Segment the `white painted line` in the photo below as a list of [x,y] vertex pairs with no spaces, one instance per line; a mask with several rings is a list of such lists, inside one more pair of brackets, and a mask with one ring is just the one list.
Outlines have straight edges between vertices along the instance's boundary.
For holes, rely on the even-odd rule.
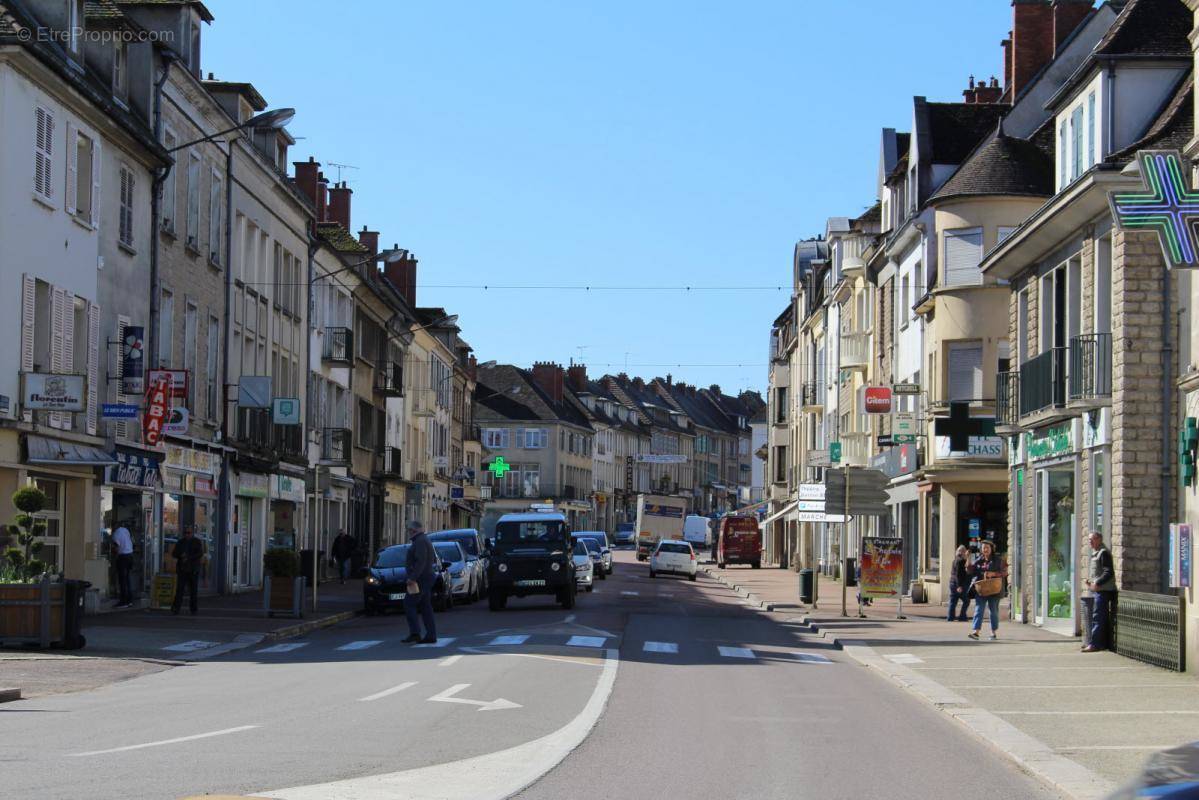
[[670,594],[662,593],[664,594],[659,594],[659,597],[663,599],[672,599],[676,596],[674,594]]
[[1085,746],[1068,747],[1058,748],[1056,752],[1089,751],[1155,751],[1169,749],[1177,747],[1177,743],[1170,744],[1150,745],[1107,745]]
[[448,657],[439,662],[439,666],[449,666],[455,663],[463,657],[461,654],[456,654]]
[[206,649],[220,644],[216,642],[197,640],[191,640],[180,643],[163,647],[162,651],[185,652],[193,652]]
[[1084,716],[1110,716],[1133,715],[1171,715],[1190,716],[1199,715],[1199,710],[1130,710],[1126,711],[1108,710],[1085,711],[1025,710],[998,710],[991,713],[1000,715],[1055,716],[1061,715]]
[[227,729],[158,741],[109,749],[70,754],[77,757],[100,755],[136,750],[191,741],[244,731],[260,727],[256,725],[246,725]]
[[491,640],[490,645],[518,645],[526,643],[530,637],[529,635],[505,635],[498,636]]
[[405,682],[393,687],[365,697],[359,698],[359,702],[367,702],[376,700],[403,691],[416,685],[417,682]]
[[443,648],[455,641],[455,637],[443,637],[432,643],[425,643],[413,645],[417,648]]
[[643,646],[643,652],[678,653],[678,643],[668,642],[646,641]]
[[564,622],[569,623],[573,622],[576,618],[576,615],[572,614],[568,614],[564,619]]
[[829,664],[836,663],[823,655],[815,654],[794,652],[792,655],[798,660],[804,663],[825,664]]
[[337,648],[336,649],[340,651],[349,651],[366,649],[378,645],[382,643],[382,640],[359,640],[344,645]]
[[888,655],[883,656],[888,660],[898,664],[917,664],[924,663],[924,660],[910,653],[901,653],[899,654]]
[[718,646],[719,654],[724,657],[731,658],[753,659],[755,656],[753,649],[742,647]]
[[605,642],[605,637],[593,636],[588,636],[574,635],[565,643],[569,646],[586,647],[602,647]]
[[256,651],[256,653],[281,653],[290,652],[307,646],[309,642],[293,642],[291,643],[282,643],[270,646]]
[[464,646],[459,649],[465,652],[492,656],[515,657],[536,659],[587,667],[602,667],[602,664],[596,663],[592,660],[586,660],[577,657],[544,655],[540,654],[508,651],[485,650],[485,649]]
[[[617,649],[608,648],[595,689],[582,711],[565,726],[542,737],[507,749],[458,761],[419,767],[405,771],[259,793],[255,796],[286,800],[393,800],[399,796],[410,800],[501,800],[515,795],[556,766],[587,737],[601,715],[611,693],[620,660]],[[452,782],[444,780],[447,773],[456,776]]]
[[639,591],[622,590],[620,595],[627,596],[639,596]]
[[427,699],[430,702],[439,702],[463,704],[477,706],[479,711],[507,710],[521,708],[521,704],[515,703],[502,698],[497,698],[491,701],[482,701],[456,697],[458,693],[470,687],[469,683],[457,684]]

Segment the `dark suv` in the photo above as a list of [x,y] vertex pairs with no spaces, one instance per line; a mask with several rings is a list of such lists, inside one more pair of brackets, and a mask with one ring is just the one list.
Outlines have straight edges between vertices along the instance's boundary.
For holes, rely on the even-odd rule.
[[571,557],[572,547],[569,527],[563,515],[558,513],[505,514],[497,521],[494,538],[489,542],[488,586],[489,608],[494,612],[505,608],[509,596],[522,597],[535,594],[554,595],[563,608],[573,608],[576,595],[575,574]]

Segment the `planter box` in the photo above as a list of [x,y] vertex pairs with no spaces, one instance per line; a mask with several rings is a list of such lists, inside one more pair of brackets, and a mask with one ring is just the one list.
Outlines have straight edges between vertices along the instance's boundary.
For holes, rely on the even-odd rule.
[[264,578],[264,610],[268,618],[277,614],[284,614],[299,618],[303,616],[304,577],[300,576],[293,578],[274,578],[267,574]]
[[47,578],[41,582],[33,584],[0,584],[0,642],[7,644],[35,643],[42,647],[50,647],[52,643],[62,641],[65,637],[66,585],[62,583],[51,583]]

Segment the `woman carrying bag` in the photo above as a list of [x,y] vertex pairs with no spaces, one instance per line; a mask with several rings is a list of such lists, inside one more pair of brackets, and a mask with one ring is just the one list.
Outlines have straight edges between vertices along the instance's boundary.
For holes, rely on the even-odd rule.
[[973,577],[971,587],[975,597],[975,607],[972,628],[968,638],[978,640],[985,610],[989,608],[991,633],[989,639],[996,640],[999,621],[999,601],[1002,594],[1004,581],[1008,574],[1006,564],[995,552],[994,544],[990,541],[983,541],[981,545],[981,555],[966,568]]

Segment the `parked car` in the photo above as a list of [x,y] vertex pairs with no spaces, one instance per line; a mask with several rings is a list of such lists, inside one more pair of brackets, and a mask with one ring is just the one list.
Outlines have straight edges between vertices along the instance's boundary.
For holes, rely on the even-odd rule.
[[603,565],[602,573],[597,576],[601,579],[604,579],[606,575],[612,574],[614,569],[612,550],[608,543],[608,539],[607,534],[601,531],[579,531],[572,534],[574,538],[589,538],[594,540],[598,543]]
[[593,563],[593,578],[601,580],[606,578],[606,569],[604,565],[602,550],[599,541],[593,538],[585,537],[579,537],[575,540],[583,543],[586,548]]
[[622,523],[618,523],[616,529],[614,536],[614,542],[616,546],[634,546],[636,542],[635,524],[631,522],[626,522]]
[[684,539],[693,545],[694,550],[700,551],[710,546],[711,540],[711,522],[708,517],[697,515],[688,515],[684,521]]
[[[402,608],[407,588],[406,560],[410,544],[400,544],[381,549],[368,569],[363,585],[364,609],[367,614],[371,615],[395,608]],[[452,607],[453,597],[448,585],[445,571],[439,561],[434,562],[435,577],[432,596],[435,610],[444,611]]]
[[503,610],[510,596],[522,597],[534,594],[553,594],[564,609],[573,608],[577,592],[569,525],[562,513],[506,513],[496,523],[494,537],[487,542],[490,555],[488,574],[489,609],[493,611]]
[[572,562],[575,572],[575,578],[577,587],[589,592],[594,590],[594,573],[596,561],[583,540],[575,540],[573,544],[572,557]]
[[650,559],[650,568],[649,577],[654,578],[659,574],[674,574],[687,576],[690,581],[696,581],[697,561],[695,553],[690,543],[676,540],[661,540]]
[[754,569],[760,568],[761,564],[762,536],[756,518],[745,516],[725,516],[720,521],[716,558],[718,567],[723,569],[728,563],[736,563],[749,564]]
[[480,596],[487,594],[488,588],[487,570],[489,562],[482,535],[476,529],[450,529],[436,532],[428,535],[431,541],[455,541],[461,544],[466,553],[468,560],[476,574],[476,584],[479,588]]
[[442,562],[442,566],[448,574],[454,600],[466,604],[470,603],[479,598],[479,588],[476,582],[475,571],[469,562],[465,550],[460,543],[453,541],[437,541],[433,543],[438,557]]

